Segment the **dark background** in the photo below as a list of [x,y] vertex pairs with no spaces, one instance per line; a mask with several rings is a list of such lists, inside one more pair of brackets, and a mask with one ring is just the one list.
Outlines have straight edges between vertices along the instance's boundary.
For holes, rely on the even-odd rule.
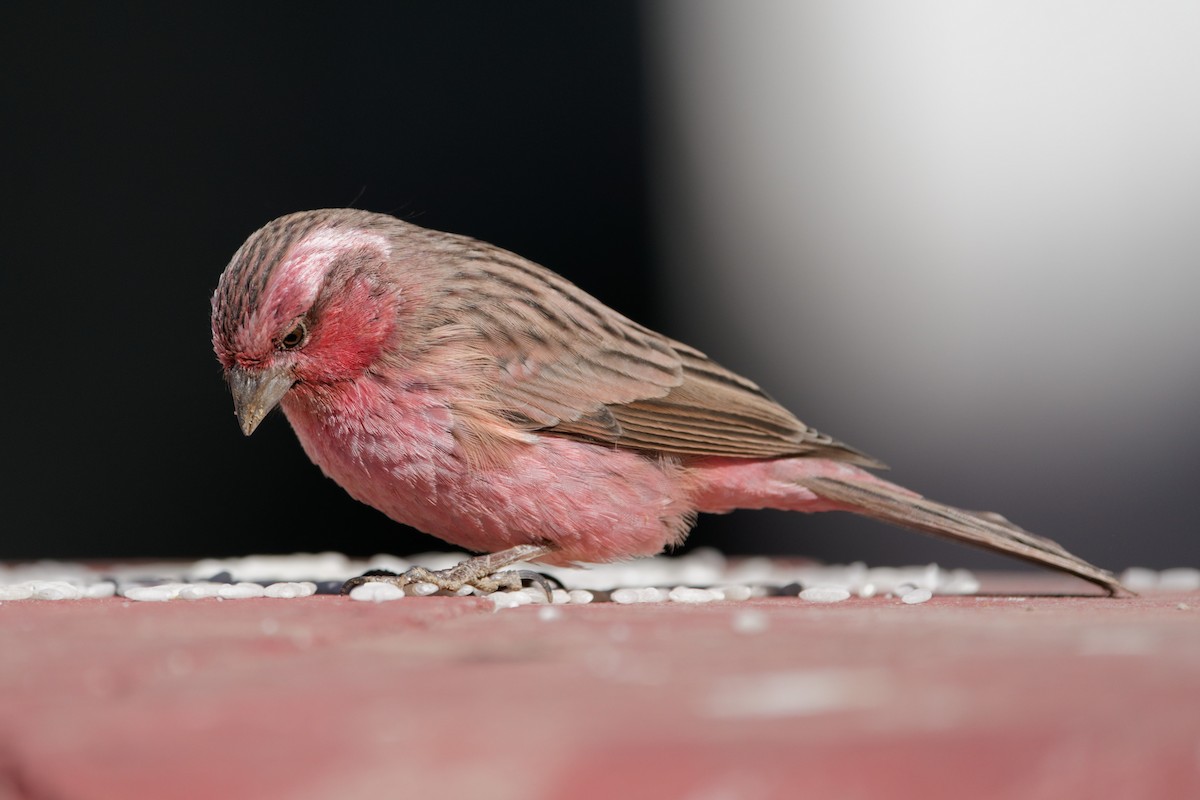
[[639,319],[655,325],[654,285],[648,233],[639,16],[636,2],[576,4],[551,1],[514,4],[479,2],[393,3],[370,8],[247,5],[237,10],[147,4],[144,8],[23,6],[4,35],[8,149],[6,237],[4,336],[11,353],[5,389],[10,484],[0,558],[198,555],[328,549],[367,553],[441,547],[351,500],[307,461],[281,415],[272,415],[251,440],[241,436],[209,342],[209,297],[228,258],[249,233],[278,215],[301,209],[353,205],[495,242],[554,268]]
[[[209,298],[224,264],[249,233],[279,214],[316,207],[356,206],[492,241],[555,269],[631,317],[688,340],[667,316],[657,272],[664,258],[651,206],[654,103],[646,45],[650,20],[643,3],[473,2],[458,1],[317,9],[296,5],[240,8],[15,6],[2,27],[6,115],[3,337],[9,352],[4,390],[9,473],[0,559],[178,557],[331,550],[361,555],[445,548],[439,541],[401,527],[348,497],[309,463],[281,415],[271,416],[250,440],[241,436],[209,342]],[[1014,563],[849,518],[741,512],[703,519],[687,546],[714,545],[733,553],[796,552],[837,560],[1017,567]],[[1138,561],[1138,543],[1109,531],[1102,552],[1076,547],[1115,569]],[[689,330],[721,360],[753,373],[754,353],[721,352],[722,335],[691,322]],[[849,419],[830,431],[874,453]],[[1171,549],[1161,542],[1148,563],[1168,567]],[[1195,545],[1179,541],[1179,551],[1192,561]],[[918,487],[939,494],[934,474]],[[780,397],[805,413],[804,397]],[[880,452],[887,461],[903,462],[903,454]]]

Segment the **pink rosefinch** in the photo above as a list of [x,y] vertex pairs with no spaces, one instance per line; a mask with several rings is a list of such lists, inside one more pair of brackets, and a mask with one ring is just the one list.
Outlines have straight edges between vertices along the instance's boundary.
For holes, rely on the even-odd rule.
[[230,385],[242,431],[248,436],[275,405],[281,405],[308,456],[351,495],[391,517],[483,556],[436,574],[416,567],[397,581],[430,580],[446,588],[510,586],[512,573],[492,573],[519,560],[564,565],[651,555],[682,542],[699,512],[722,513],[743,507],[811,511],[842,510],[1002,552],[1077,575],[1114,593],[1122,588],[1114,576],[995,515],[956,509],[925,498],[865,471],[881,463],[803,424],[754,384],[689,347],[628,320],[558,275],[513,253],[467,237],[429,230],[380,214],[340,209],[303,212],[278,218],[250,236],[223,272],[211,306],[214,348]]

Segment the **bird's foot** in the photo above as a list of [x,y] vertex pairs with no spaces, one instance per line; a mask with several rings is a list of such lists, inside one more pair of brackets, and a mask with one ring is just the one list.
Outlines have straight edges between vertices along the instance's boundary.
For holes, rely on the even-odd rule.
[[550,577],[531,570],[503,570],[506,565],[543,556],[550,552],[552,548],[536,545],[521,545],[498,552],[468,559],[448,569],[432,570],[419,566],[413,566],[400,575],[384,570],[373,570],[346,582],[342,588],[342,593],[347,594],[355,587],[371,582],[389,583],[401,587],[419,583],[430,584],[443,591],[456,592],[467,586],[485,594],[503,590],[520,590],[525,584],[539,586],[549,599],[553,588]]

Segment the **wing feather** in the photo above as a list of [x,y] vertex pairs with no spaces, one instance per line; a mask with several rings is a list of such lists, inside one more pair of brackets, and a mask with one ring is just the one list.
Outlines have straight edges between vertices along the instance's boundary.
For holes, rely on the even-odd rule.
[[478,331],[473,347],[482,348],[497,368],[486,388],[502,416],[529,430],[608,443],[619,447],[687,456],[774,457],[817,455],[880,468],[883,464],[806,426],[749,380],[718,365],[701,352],[641,326],[604,305],[562,277],[512,253],[476,240],[455,237],[455,272],[441,299],[447,323]]

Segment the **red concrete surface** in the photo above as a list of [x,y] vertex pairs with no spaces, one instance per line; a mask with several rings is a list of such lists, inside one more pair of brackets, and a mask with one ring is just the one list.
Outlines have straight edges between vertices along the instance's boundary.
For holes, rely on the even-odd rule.
[[[938,598],[912,607],[886,597],[819,606],[791,598],[691,606],[563,606],[552,620],[537,605],[493,612],[490,601],[471,598],[412,598],[377,605],[321,596],[300,600],[7,602],[0,605],[0,798],[489,798],[923,798],[1200,798],[1200,593],[1123,598],[991,597]],[[1045,579],[1030,586],[1066,587]]]

